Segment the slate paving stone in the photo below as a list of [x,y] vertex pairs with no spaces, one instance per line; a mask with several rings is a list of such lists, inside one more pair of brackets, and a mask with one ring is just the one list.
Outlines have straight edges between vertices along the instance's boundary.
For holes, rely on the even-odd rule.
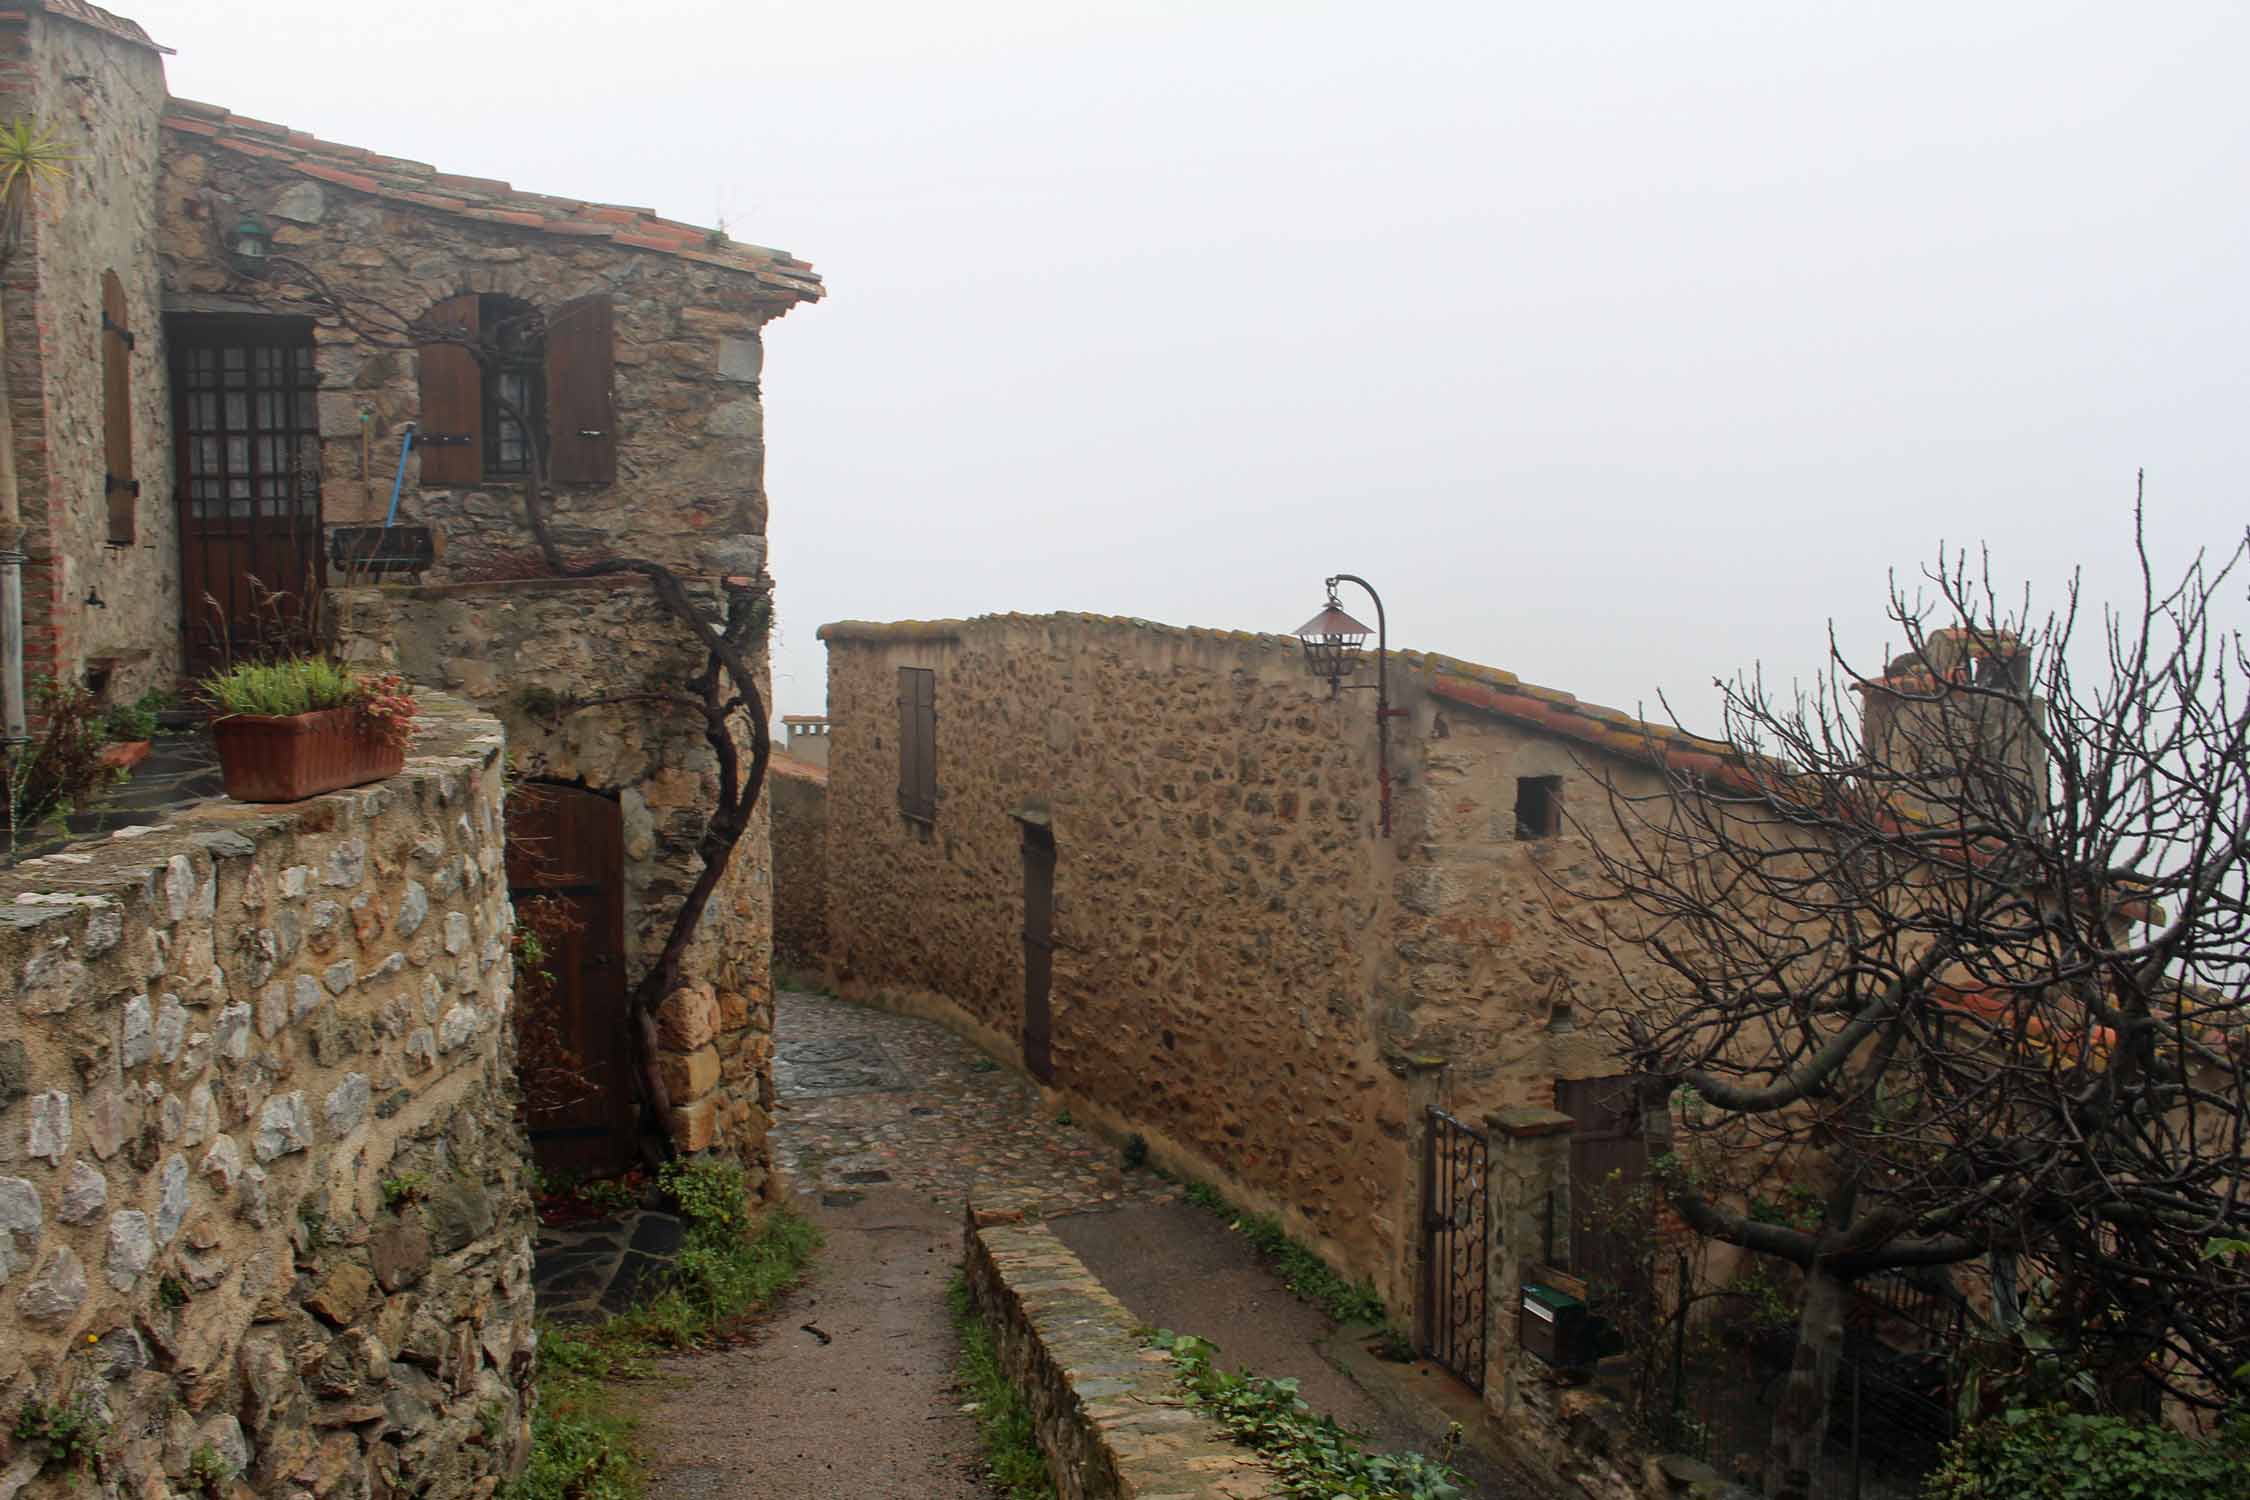
[[661,1276],[684,1238],[684,1225],[671,1214],[647,1211],[619,1218],[608,1218],[580,1225],[545,1230],[535,1249],[533,1283],[541,1314],[566,1322],[591,1322],[629,1305],[648,1282]]

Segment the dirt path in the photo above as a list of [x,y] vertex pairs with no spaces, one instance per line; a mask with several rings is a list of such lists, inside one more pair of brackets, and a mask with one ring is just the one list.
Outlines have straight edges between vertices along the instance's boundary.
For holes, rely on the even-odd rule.
[[[927,1497],[931,1500],[979,1500],[978,1436],[951,1383],[957,1347],[944,1302],[946,1285],[958,1261],[959,1218],[904,1190],[875,1188],[854,1204],[810,1210],[828,1237],[811,1282],[787,1296],[752,1342],[740,1348],[666,1361],[664,1391],[643,1408],[643,1430],[654,1455],[651,1500],[835,1500],[839,1497]],[[830,1337],[827,1344],[801,1326],[809,1323]]]

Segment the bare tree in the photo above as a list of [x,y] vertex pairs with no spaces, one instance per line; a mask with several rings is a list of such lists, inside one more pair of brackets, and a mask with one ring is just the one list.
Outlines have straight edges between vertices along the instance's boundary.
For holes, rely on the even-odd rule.
[[[1770,1436],[1763,1482],[1776,1498],[1811,1493],[1853,1282],[1877,1272],[2020,1256],[2043,1267],[2057,1289],[2048,1335],[2117,1388],[2141,1380],[2206,1410],[2242,1398],[2250,1349],[2250,1277],[2206,1247],[2250,1228],[2243,1173],[2250,1118],[2250,906],[2250,718],[2241,699],[2250,662],[2241,633],[2218,622],[2250,537],[2163,587],[2152,576],[2135,509],[2142,597],[2086,633],[2076,579],[2062,608],[2032,621],[2028,602],[2004,609],[1985,568],[1943,554],[1916,597],[1891,591],[1905,653],[1863,674],[1837,648],[1815,688],[1779,696],[1756,674],[1724,684],[1724,754],[1686,753],[1652,735],[1648,748],[1669,766],[1662,792],[1637,796],[1610,784],[1607,828],[1581,817],[1597,856],[1570,894],[1592,903],[1581,933],[1609,953],[1628,999],[1603,1017],[1640,1084],[1652,1176],[1693,1231],[1800,1269],[1804,1288],[1795,1355]],[[1816,1212],[1784,1223],[1701,1178],[1693,1161],[1759,1152],[1817,1191]]]

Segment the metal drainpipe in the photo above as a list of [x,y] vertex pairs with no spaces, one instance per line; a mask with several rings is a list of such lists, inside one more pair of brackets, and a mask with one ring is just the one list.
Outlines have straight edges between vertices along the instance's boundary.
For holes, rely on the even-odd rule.
[[8,382],[4,300],[0,300],[0,694],[4,699],[4,741],[10,748],[28,743],[28,722],[24,686],[24,624],[22,570],[27,555],[21,550],[23,534],[15,459],[10,387]]

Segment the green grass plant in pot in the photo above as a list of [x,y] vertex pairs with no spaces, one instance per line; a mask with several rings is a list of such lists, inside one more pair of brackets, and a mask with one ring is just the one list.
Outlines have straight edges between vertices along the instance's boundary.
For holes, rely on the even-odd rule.
[[248,802],[286,802],[390,777],[400,772],[419,706],[397,674],[361,675],[328,657],[305,655],[236,666],[206,681],[201,691],[212,709],[211,730],[229,797]]

